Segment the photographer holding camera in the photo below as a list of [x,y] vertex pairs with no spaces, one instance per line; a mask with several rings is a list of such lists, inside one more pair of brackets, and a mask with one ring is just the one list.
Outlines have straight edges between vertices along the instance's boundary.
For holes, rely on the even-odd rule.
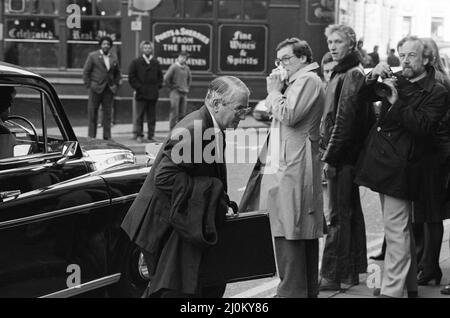
[[[432,151],[430,142],[439,122],[446,109],[448,93],[444,86],[436,81],[434,68],[430,64],[430,59],[426,53],[428,48],[425,42],[412,35],[401,40],[397,45],[403,71],[393,74],[388,64],[380,63],[367,76],[363,94],[373,101],[382,100],[381,112],[377,123],[373,126],[357,164],[356,183],[379,193],[383,215],[386,241],[387,245],[381,291],[381,296],[402,297],[406,286],[409,296],[417,296],[417,268],[414,239],[411,226],[412,202],[418,199],[420,180],[420,170],[421,158]],[[382,84],[377,81],[380,76],[383,80]]]

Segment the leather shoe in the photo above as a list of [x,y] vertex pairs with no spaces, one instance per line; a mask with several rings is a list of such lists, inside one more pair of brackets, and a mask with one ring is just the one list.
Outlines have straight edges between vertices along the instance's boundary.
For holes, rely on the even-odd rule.
[[385,253],[381,252],[379,254],[371,256],[370,259],[377,261],[383,261],[385,258]]
[[440,292],[441,294],[446,295],[450,295],[450,284],[446,285]]
[[381,292],[381,288],[375,288],[373,291],[373,296],[377,296],[376,297],[380,296]]
[[359,274],[355,274],[353,275],[349,275],[349,278],[345,279],[346,280],[341,280],[341,284],[342,283],[346,285],[354,286],[359,285]]
[[340,282],[330,281],[326,279],[322,278],[321,278],[320,282],[319,291],[340,291],[341,289]]
[[435,284],[436,285],[440,285],[440,284],[442,277],[442,272],[439,268],[439,271],[431,273],[432,274],[425,274],[425,272],[423,270],[418,273],[417,278],[417,283],[422,286],[424,285],[428,285],[428,283],[434,280]]
[[416,298],[420,297],[418,295],[418,291],[408,291],[407,294],[408,294],[408,298]]

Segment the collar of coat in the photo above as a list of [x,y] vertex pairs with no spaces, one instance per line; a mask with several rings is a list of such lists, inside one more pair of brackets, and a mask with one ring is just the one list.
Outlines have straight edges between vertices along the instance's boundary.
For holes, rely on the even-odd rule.
[[335,67],[333,72],[336,73],[344,73],[348,71],[350,69],[357,66],[361,64],[360,60],[359,55],[356,51],[354,51],[343,58]]
[[289,84],[293,82],[306,73],[310,71],[313,71],[319,68],[320,67],[317,62],[312,62],[314,63],[309,64],[304,67],[300,69],[289,78]]
[[427,72],[426,76],[422,78],[418,81],[413,83],[404,78],[401,71],[396,73],[395,75],[396,75],[398,79],[397,86],[398,84],[401,88],[403,85],[405,81],[409,84],[414,84],[419,85],[422,89],[428,91],[426,92],[431,92],[436,82],[436,72],[433,66],[427,66],[426,68],[426,72]]

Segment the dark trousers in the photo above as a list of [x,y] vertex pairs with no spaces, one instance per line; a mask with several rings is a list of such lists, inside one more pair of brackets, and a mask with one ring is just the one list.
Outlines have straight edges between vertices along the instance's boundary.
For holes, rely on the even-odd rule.
[[97,130],[98,109],[102,104],[103,114],[102,122],[103,130],[103,139],[107,140],[111,139],[111,112],[112,106],[114,99],[114,95],[107,86],[101,94],[96,93],[92,90],[93,89],[89,90],[88,111],[88,136],[92,138],[96,138]]
[[169,122],[170,120],[170,129],[171,129],[184,117],[186,113],[187,103],[187,94],[178,92],[177,90],[171,90],[170,93],[171,109]]
[[144,117],[146,117],[148,128],[148,134],[147,132],[148,139],[152,139],[154,135],[155,130],[156,118],[156,106],[157,100],[136,100],[136,107],[135,122],[133,126],[134,128],[134,135],[137,137],[144,137],[143,130]]
[[421,241],[422,249],[418,251],[417,246],[416,247],[417,254],[418,264],[419,269],[423,271],[425,275],[430,275],[437,272],[441,272],[440,268],[439,263],[440,254],[444,231],[443,222],[427,222],[423,224],[414,224],[414,235],[416,239],[416,243],[417,245],[417,240]]
[[338,167],[336,177],[328,180],[328,193],[330,197],[329,204],[330,219],[328,229],[322,261],[321,276],[329,281],[338,282],[357,279],[360,273],[366,273],[367,269],[367,254],[365,224],[360,201],[359,188],[354,182],[354,166],[346,165],[342,167]]
[[319,291],[318,287],[319,257],[319,244],[318,239],[310,240],[287,240],[282,237],[276,237],[275,242],[276,256],[280,280],[277,290],[277,297],[296,298],[317,298]]

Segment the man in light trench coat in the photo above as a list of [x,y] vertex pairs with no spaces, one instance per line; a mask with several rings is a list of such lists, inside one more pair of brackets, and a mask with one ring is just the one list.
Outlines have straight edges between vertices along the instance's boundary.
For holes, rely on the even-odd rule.
[[[324,223],[319,149],[319,127],[323,111],[324,98],[323,83],[315,71],[321,67],[312,60],[312,52],[308,43],[297,38],[289,38],[278,44],[276,64],[278,68],[267,78],[267,92],[266,104],[273,117],[271,131],[279,131],[271,135],[268,150],[279,152],[279,160],[275,174],[264,174],[261,184],[261,206],[267,205],[270,216],[272,229],[275,240],[277,263],[281,281],[277,290],[277,297],[318,297],[318,284],[319,238],[323,236]],[[288,79],[283,80],[283,72]]]

